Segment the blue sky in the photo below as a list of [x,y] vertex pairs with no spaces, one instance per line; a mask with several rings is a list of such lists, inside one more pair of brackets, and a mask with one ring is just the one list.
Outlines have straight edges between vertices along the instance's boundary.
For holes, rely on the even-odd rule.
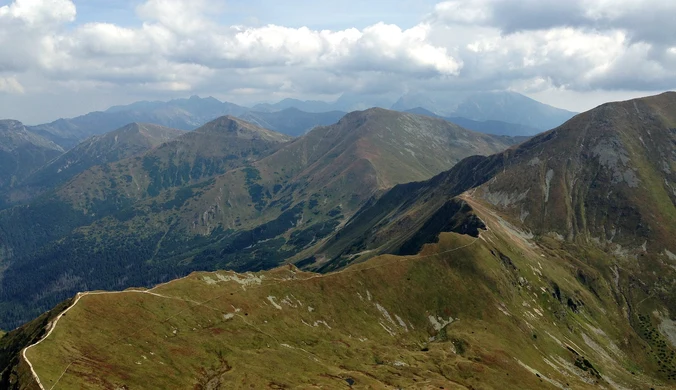
[[[350,0],[340,1],[293,0],[287,1],[252,0],[248,1],[217,1],[219,10],[214,19],[223,24],[233,25],[238,24],[275,24],[293,27],[306,26],[315,29],[342,29],[352,27],[362,28],[383,21],[399,25],[404,28],[409,28],[420,22],[426,14],[432,13],[436,0],[383,0],[361,1]],[[143,1],[135,0],[74,0],[78,13],[77,24],[92,22],[106,22],[126,26],[140,25],[141,21],[136,15],[135,9]],[[3,0],[0,4],[8,4],[9,0]]]
[[272,1],[172,0],[0,0],[0,118],[15,118],[32,124],[141,100],[164,100],[192,95],[211,96],[243,105],[288,98],[334,100],[341,95],[398,96],[409,93],[451,94],[466,91],[512,90],[558,107],[580,112],[610,100],[619,100],[676,89],[676,3],[659,0],[475,0]]

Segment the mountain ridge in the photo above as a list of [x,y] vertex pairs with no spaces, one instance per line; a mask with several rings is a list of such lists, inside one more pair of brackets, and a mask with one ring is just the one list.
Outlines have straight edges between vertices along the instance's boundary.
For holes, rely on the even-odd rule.
[[[258,104],[251,108],[220,101],[212,97],[202,98],[195,96],[185,99],[176,99],[168,101],[142,101],[120,106],[114,106],[104,111],[93,112],[73,118],[63,119],[30,127],[32,131],[66,148],[72,147],[89,136],[108,132],[133,122],[146,122],[184,130],[192,130],[220,116],[233,115],[259,124],[264,127],[294,136],[302,134],[317,125],[326,125],[335,123],[342,112],[360,111],[372,107],[377,107],[405,111],[422,107],[438,116],[449,116],[451,112],[446,109],[451,105],[465,108],[455,116],[466,118],[459,124],[481,131],[488,125],[488,129],[511,128],[518,125],[523,126],[522,132],[537,133],[532,129],[545,130],[557,126],[572,116],[571,112],[553,108],[513,92],[470,93],[450,92],[445,94],[433,93],[429,96],[408,94],[401,98],[399,103],[393,105],[394,99],[383,97],[345,93],[336,102],[306,101],[288,98],[274,104]],[[488,121],[513,123],[512,125],[480,124],[471,121]],[[439,103],[450,99],[454,104]],[[296,109],[302,112],[286,111],[290,109]],[[458,102],[459,96],[466,100]],[[530,135],[526,134],[506,134],[511,135]],[[410,104],[402,102],[411,100]]]
[[144,124],[135,122],[108,133],[90,137],[37,170],[23,180],[18,188],[8,195],[12,203],[24,202],[69,180],[78,174],[94,166],[115,162],[125,158],[140,154],[180,135],[183,131],[152,124]]
[[0,173],[0,208],[10,202],[6,197],[5,191],[10,191],[22,181],[40,167],[64,152],[61,147],[31,131],[19,121],[11,120],[0,120],[0,164],[1,168]]
[[[239,270],[272,268],[289,257],[318,244],[371,197],[398,183],[427,178],[448,168],[467,155],[493,153],[509,146],[505,138],[470,132],[443,120],[379,109],[373,109],[345,116],[335,125],[318,127],[302,137],[286,142],[286,137],[258,146],[263,138],[233,142],[226,129],[237,120],[225,118],[226,126],[216,126],[222,131],[208,131],[218,120],[200,130],[186,133],[141,155],[87,170],[61,187],[51,196],[37,200],[25,207],[0,212],[0,232],[7,242],[0,254],[10,266],[3,272],[0,299],[17,305],[14,313],[51,306],[68,291],[84,288],[117,288],[161,282],[196,269],[229,268]],[[38,221],[46,230],[37,231],[27,240],[22,233],[28,220]],[[26,303],[27,290],[40,299]],[[94,269],[90,274],[81,274],[86,269]],[[60,223],[52,229],[58,214]],[[137,270],[131,276],[127,269]],[[9,313],[1,316],[9,321]]]
[[446,117],[462,117],[470,120],[479,121],[494,120],[526,126],[543,130],[547,130],[558,126],[575,115],[576,113],[551,106],[537,101],[519,93],[508,91],[493,91],[489,92],[480,92],[434,93],[418,94],[412,93],[405,95],[391,107],[394,109],[401,110],[413,109],[417,107],[422,107],[438,115]]
[[[653,113],[669,106],[676,97],[676,93],[666,93],[655,97],[605,104],[585,113],[578,115],[562,126],[539,135],[519,145],[489,157],[471,157],[426,182],[405,184],[396,187],[368,207],[360,211],[350,223],[359,227],[360,234],[368,235],[366,226],[376,227],[387,237],[387,228],[378,224],[382,216],[380,209],[386,211],[413,202],[406,197],[418,191],[436,203],[422,207],[425,215],[442,207],[445,201],[471,189],[477,197],[505,215],[514,225],[524,225],[537,234],[553,233],[572,239],[577,235],[568,236],[566,232],[576,233],[580,231],[585,240],[598,239],[602,241],[634,232],[644,239],[658,231],[657,242],[665,243],[676,225],[674,207],[675,201],[673,167],[667,161],[674,161],[675,152],[667,149],[673,145],[673,114],[665,114],[668,122],[664,123]],[[607,120],[601,114],[620,110],[626,115],[634,111],[640,123],[619,120],[615,123]],[[614,214],[604,205],[610,195],[624,216],[611,223],[601,216]],[[590,190],[592,177],[597,181],[596,188],[605,188],[603,195],[594,195],[594,199],[584,200]],[[586,221],[597,221],[602,224],[595,228],[596,239],[585,232]],[[651,229],[646,230],[645,221],[661,214],[671,219],[653,224]],[[636,166],[630,165],[631,156],[651,155],[650,162],[639,159]],[[378,245],[377,236],[371,235],[371,245]],[[572,190],[573,185],[581,185],[587,189]],[[587,131],[591,126],[598,131],[592,134]],[[631,153],[624,149],[624,145],[629,145]],[[641,128],[643,136],[634,132]],[[631,245],[641,247],[642,241]],[[554,191],[554,185],[564,189]],[[551,214],[543,214],[543,210],[550,210]],[[622,134],[622,141],[617,138],[616,134]],[[586,201],[593,202],[587,205],[579,204]],[[552,233],[547,226],[556,227]],[[571,156],[571,151],[581,151]],[[634,230],[643,225],[642,230]]]
[[[305,205],[315,198],[315,208],[327,210],[340,200],[309,196],[289,202],[287,219],[249,230],[208,252],[209,257],[241,256],[252,247],[264,247],[271,251],[254,252],[262,261],[249,271],[265,268],[266,255],[295,242],[304,242],[310,257],[288,257],[299,267],[326,272],[321,274],[304,271],[291,264],[261,272],[235,273],[231,271],[198,272],[148,289],[136,288],[120,293],[85,293],[60,321],[45,344],[32,332],[44,318],[8,334],[0,342],[27,337],[25,356],[35,368],[32,374],[18,363],[6,374],[29,385],[36,380],[76,387],[87,382],[98,388],[146,385],[204,388],[308,386],[338,388],[347,386],[465,388],[671,388],[676,381],[676,258],[673,238],[676,219],[676,92],[656,96],[599,106],[525,142],[487,156],[469,156],[425,181],[403,183],[369,192],[360,203],[339,209],[347,217],[320,235],[318,225],[328,221],[318,215],[309,235],[291,233],[278,248],[269,232],[286,223],[298,228],[312,212]],[[372,146],[375,141],[391,157],[390,145],[404,156],[425,156],[424,149],[441,142],[433,124],[445,123],[445,134],[458,131],[457,144],[463,146],[462,129],[441,120],[377,109],[347,115],[334,126],[320,127],[262,159],[216,178],[212,191],[235,202],[225,184],[238,188],[235,178],[266,188],[274,184],[281,157],[295,156],[294,176],[332,180],[330,167],[342,158],[362,172],[367,166],[384,176],[407,173],[392,170]],[[311,185],[326,187],[321,181],[306,180],[307,186],[281,188],[273,194],[312,192]],[[378,189],[377,174],[367,174],[357,186]],[[396,122],[398,133],[410,135],[399,144],[387,136]],[[402,153],[407,140],[421,137],[413,153]],[[88,382],[101,366],[108,368],[94,383]],[[264,212],[277,198],[273,197],[259,211]],[[89,326],[100,331],[83,333]],[[359,147],[344,148],[350,141]]]
[[147,122],[183,130],[192,130],[218,117],[229,114],[244,112],[248,110],[230,102],[220,102],[213,98],[199,98],[195,96],[188,99],[177,99],[166,102],[139,102],[124,106],[115,106],[105,111],[93,112],[70,119],[59,119],[50,123],[32,126],[31,130],[66,147],[75,146],[79,141],[92,135],[99,135],[116,129],[134,122]]

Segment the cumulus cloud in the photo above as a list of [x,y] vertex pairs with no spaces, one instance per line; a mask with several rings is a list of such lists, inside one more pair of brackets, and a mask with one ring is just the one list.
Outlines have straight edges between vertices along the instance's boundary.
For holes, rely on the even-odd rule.
[[47,27],[51,27],[56,24],[73,21],[76,15],[76,9],[74,4],[69,0],[16,0],[9,5],[0,7],[0,20],[6,23],[20,23],[32,28],[41,29]]
[[71,0],[16,0],[0,9],[0,77],[2,89],[31,93],[33,87],[20,87],[31,75],[50,82],[54,88],[86,88],[158,91],[189,91],[193,93],[254,94],[267,97],[274,93],[298,96],[339,94],[343,92],[379,93],[395,91],[436,90],[483,90],[506,89],[536,93],[548,89],[577,91],[630,89],[635,90],[669,89],[676,85],[676,25],[670,20],[676,11],[676,3],[657,0],[456,0],[439,2],[421,23],[408,28],[382,22],[358,29],[326,30],[275,25],[249,26],[220,24],[214,14],[215,0],[146,0],[137,7],[138,26],[124,26],[98,22],[78,24],[76,7]]

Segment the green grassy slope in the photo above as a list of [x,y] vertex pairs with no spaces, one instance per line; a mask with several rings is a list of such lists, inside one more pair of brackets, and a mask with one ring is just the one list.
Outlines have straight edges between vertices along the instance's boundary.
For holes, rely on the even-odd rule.
[[644,361],[644,342],[626,325],[623,312],[601,288],[593,292],[572,274],[570,256],[549,251],[514,235],[498,217],[478,209],[488,228],[478,238],[444,232],[438,244],[427,246],[419,256],[381,256],[332,274],[318,275],[287,267],[255,274],[235,274],[230,272],[200,273],[147,290],[85,295],[59,322],[51,336],[26,352],[42,382],[52,388],[169,388],[277,388],[294,387],[347,388],[350,382],[356,388],[380,387],[469,389],[474,388],[594,388],[616,386],[666,388],[668,379],[654,378],[654,369]]
[[109,133],[89,138],[34,172],[19,183],[8,196],[11,202],[26,201],[46,191],[52,190],[71,179],[80,173],[94,166],[103,165],[141,154],[184,133],[183,131],[150,124],[133,123]]
[[69,299],[56,306],[29,323],[25,324],[19,328],[7,333],[0,332],[0,388],[9,390],[20,389],[33,389],[37,388],[36,384],[33,379],[27,364],[21,356],[21,351],[28,345],[35,343],[44,337],[51,323],[57,315],[68,307],[73,301]]

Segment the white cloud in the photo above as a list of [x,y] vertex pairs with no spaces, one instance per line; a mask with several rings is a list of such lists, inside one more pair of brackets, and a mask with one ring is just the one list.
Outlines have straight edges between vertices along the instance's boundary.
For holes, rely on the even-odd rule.
[[12,4],[0,7],[0,21],[7,23],[11,23],[17,21],[33,28],[42,28],[51,26],[60,23],[74,21],[76,14],[76,8],[72,1],[68,0],[15,0]]
[[474,90],[509,89],[534,93],[565,90],[575,91],[668,89],[676,86],[676,25],[669,20],[676,11],[676,3],[656,0],[486,0],[446,1],[437,4],[423,21],[409,28],[383,22],[359,29],[325,30],[275,25],[235,26],[219,24],[217,16],[221,11],[214,0],[146,0],[135,9],[141,22],[135,26],[93,22],[77,25],[75,4],[68,0],[16,0],[0,9],[0,77],[6,91],[11,79],[28,95],[44,90],[89,90],[146,93],[182,91],[205,94],[240,94],[263,99],[282,94],[297,96],[335,95],[345,92],[379,93],[396,91],[469,89]]
[[22,94],[25,92],[24,87],[20,84],[16,78],[12,77],[5,77],[7,78],[0,77],[0,94],[4,93],[11,94]]

